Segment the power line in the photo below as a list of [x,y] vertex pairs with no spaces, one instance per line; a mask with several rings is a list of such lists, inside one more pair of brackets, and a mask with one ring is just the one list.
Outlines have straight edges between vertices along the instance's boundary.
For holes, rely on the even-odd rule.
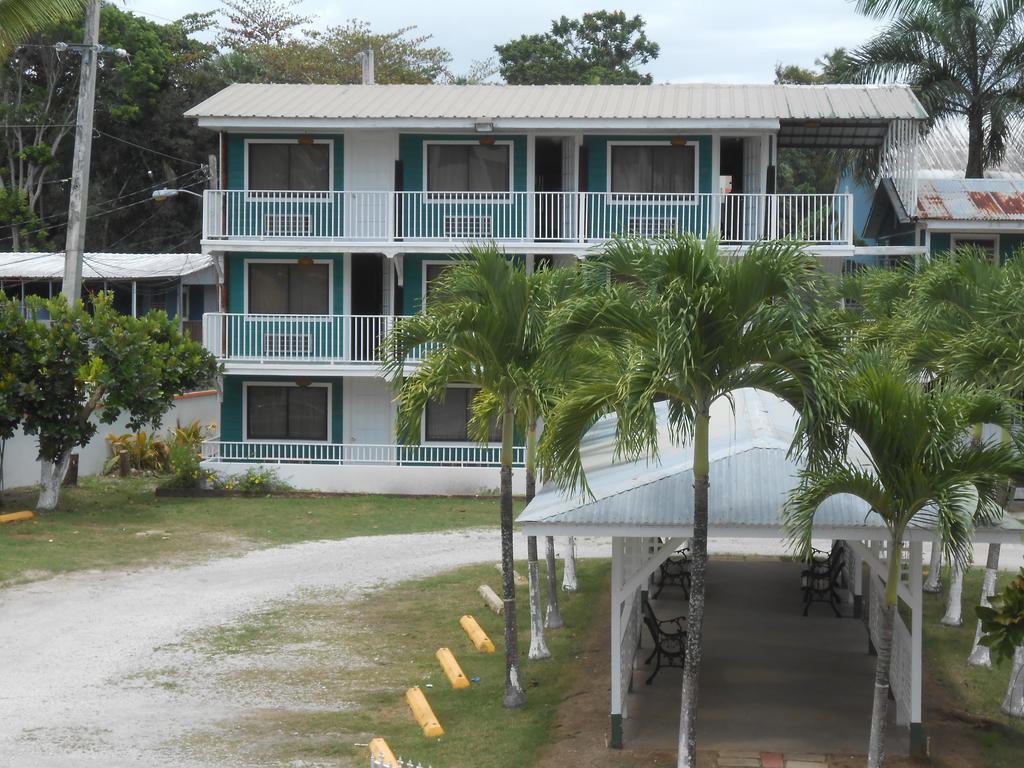
[[200,168],[205,167],[204,163],[168,154],[110,134],[96,128],[96,133],[113,140],[162,157],[194,165]]

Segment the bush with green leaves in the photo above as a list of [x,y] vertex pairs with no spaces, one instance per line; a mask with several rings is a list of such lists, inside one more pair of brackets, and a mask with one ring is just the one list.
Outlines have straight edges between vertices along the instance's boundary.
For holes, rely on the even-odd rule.
[[981,622],[983,635],[980,642],[991,649],[997,661],[1011,660],[1017,648],[1024,645],[1024,568],[1022,568],[1017,578],[1010,582],[1001,593],[990,599],[991,607],[976,606],[975,610]]
[[269,468],[250,467],[244,474],[227,478],[218,478],[214,483],[215,487],[227,490],[235,490],[252,493],[285,491],[292,490],[292,487],[278,476],[276,470]]

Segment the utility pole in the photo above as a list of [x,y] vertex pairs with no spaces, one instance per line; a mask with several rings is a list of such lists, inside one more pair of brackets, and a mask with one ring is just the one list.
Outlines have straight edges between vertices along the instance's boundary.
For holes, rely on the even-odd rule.
[[366,51],[362,52],[357,55],[357,60],[360,61],[362,70],[361,79],[362,84],[367,85],[371,85],[375,83],[375,75],[374,52],[372,47],[368,47]]
[[80,299],[82,290],[82,269],[88,199],[96,81],[98,56],[101,49],[98,43],[101,1],[91,0],[86,10],[84,40],[80,49],[82,58],[78,100],[73,163],[70,192],[66,244],[65,267],[62,292],[70,303]]

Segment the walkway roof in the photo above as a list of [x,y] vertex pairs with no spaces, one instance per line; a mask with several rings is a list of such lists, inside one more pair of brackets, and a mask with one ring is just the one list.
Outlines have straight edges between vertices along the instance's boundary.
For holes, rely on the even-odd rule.
[[[603,417],[582,439],[581,449],[592,498],[565,493],[548,483],[517,519],[527,535],[565,535],[690,537],[693,531],[693,452],[690,443],[673,444],[667,426],[667,403],[657,404],[659,424],[659,459],[626,462],[616,458],[614,445],[616,416]],[[734,395],[734,408],[723,398],[712,405],[710,449],[709,535],[745,538],[778,538],[782,521],[781,510],[791,489],[796,485],[800,464],[788,455],[798,416],[788,404],[767,393],[742,389]],[[815,538],[874,540],[886,539],[884,522],[859,497],[840,495],[828,499],[816,513]],[[1020,542],[1024,527],[1008,517],[999,527],[977,530],[976,541]],[[933,540],[935,532],[922,526],[911,531],[907,538]]]
[[[195,274],[215,267],[213,257],[198,253],[85,253],[83,257],[83,278],[87,280],[107,279],[112,280],[132,280],[177,278]],[[41,280],[62,278],[64,271],[65,253],[8,252],[0,254],[0,279],[30,279]]]

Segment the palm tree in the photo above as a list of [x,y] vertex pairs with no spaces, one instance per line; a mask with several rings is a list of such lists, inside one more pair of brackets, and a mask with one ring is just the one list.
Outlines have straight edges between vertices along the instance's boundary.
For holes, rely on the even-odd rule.
[[503,703],[508,708],[522,706],[526,699],[521,685],[515,605],[512,485],[512,454],[517,408],[531,385],[529,378],[534,364],[534,345],[529,343],[531,329],[540,323],[540,303],[535,300],[535,288],[523,269],[493,248],[473,249],[467,256],[453,263],[433,285],[426,311],[403,319],[384,341],[382,356],[388,377],[400,378],[412,353],[427,349],[418,367],[401,381],[398,390],[398,436],[405,442],[418,442],[422,414],[428,402],[443,399],[450,384],[459,382],[480,388],[481,393],[472,404],[475,425],[488,419],[496,401],[501,434],[500,469],[501,486],[500,503],[506,667],[506,685]]
[[954,114],[967,119],[969,143],[966,177],[981,178],[986,168],[998,163],[1004,154],[1007,139],[1021,130],[1024,107],[1024,0],[857,0],[858,11],[879,18],[892,17],[888,26],[862,47],[849,54],[849,77],[864,81],[898,81],[911,83],[933,121]]
[[566,301],[548,342],[553,349],[566,351],[576,344],[603,344],[615,366],[595,371],[573,383],[546,423],[543,439],[547,465],[564,487],[586,489],[580,454],[580,439],[599,414],[614,411],[619,415],[617,441],[625,457],[657,454],[656,400],[668,399],[670,427],[678,438],[692,438],[694,446],[694,492],[693,557],[686,654],[682,686],[678,766],[696,766],[696,709],[701,658],[707,558],[710,408],[714,401],[747,386],[775,393],[810,415],[818,405],[815,375],[824,357],[813,338],[813,316],[801,302],[815,295],[816,262],[794,243],[770,243],[753,246],[742,259],[723,254],[714,238],[703,242],[689,234],[651,241],[634,239],[611,242],[595,260],[599,270],[616,278],[602,292]]
[[88,0],[0,0],[0,54],[5,56],[15,46],[43,27],[71,19],[83,12]]
[[[861,497],[884,522],[888,530],[888,571],[879,638],[868,759],[869,768],[883,767],[892,634],[897,601],[901,549],[908,527],[936,527],[943,549],[951,562],[962,564],[968,559],[975,517],[998,516],[1000,487],[1022,467],[1018,455],[1008,445],[963,440],[967,429],[978,422],[1009,426],[1013,414],[1004,399],[996,394],[956,382],[922,383],[920,376],[895,357],[875,351],[860,351],[845,365],[840,387],[840,420],[849,433],[839,452],[826,453],[822,461],[808,466],[788,501],[785,516],[792,540],[809,553],[815,513],[824,500],[839,493]],[[851,459],[846,449],[850,442],[867,453],[867,465]]]

